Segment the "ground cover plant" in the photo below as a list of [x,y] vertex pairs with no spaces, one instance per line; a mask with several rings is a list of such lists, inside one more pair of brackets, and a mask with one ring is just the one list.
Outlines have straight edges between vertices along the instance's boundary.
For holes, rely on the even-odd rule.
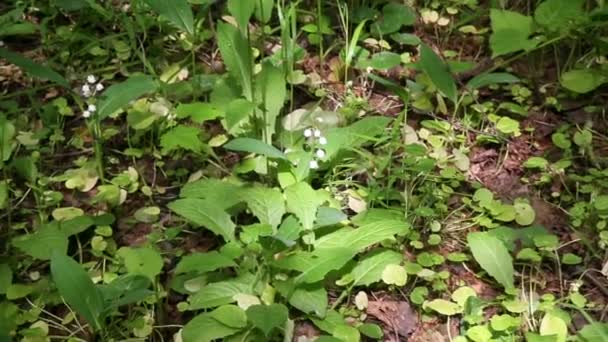
[[0,341],[348,341],[453,341],[604,342],[608,337],[608,128],[606,120],[608,71],[608,8],[603,0],[298,0],[114,0],[21,0],[0,3]]

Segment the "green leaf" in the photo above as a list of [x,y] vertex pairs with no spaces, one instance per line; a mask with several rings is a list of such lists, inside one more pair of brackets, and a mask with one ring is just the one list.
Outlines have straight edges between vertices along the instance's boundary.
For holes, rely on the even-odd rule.
[[230,217],[222,207],[218,204],[205,199],[185,198],[172,202],[167,206],[174,212],[192,222],[200,227],[206,228],[218,235],[223,236],[226,241],[230,241],[234,240],[235,225],[232,221]]
[[363,64],[368,65],[375,69],[380,70],[387,70],[395,67],[401,64],[401,56],[395,53],[387,51],[383,51],[372,55],[371,59]]
[[379,325],[371,323],[367,323],[360,325],[358,328],[360,332],[364,335],[373,339],[380,340],[383,338],[383,331],[381,327]]
[[234,328],[245,328],[247,325],[247,316],[244,310],[234,305],[224,305],[219,307],[210,314],[214,319],[227,326]]
[[9,160],[14,149],[15,145],[14,138],[16,134],[16,130],[14,125],[11,121],[7,120],[4,115],[0,115],[0,168],[2,168],[2,162],[5,162]]
[[313,313],[320,317],[324,317],[326,313],[328,304],[328,294],[322,283],[317,283],[313,284],[307,284],[298,286],[294,291],[284,290],[280,287],[278,288],[282,295],[286,297],[290,305],[303,312],[308,314]]
[[270,305],[254,305],[249,307],[246,312],[247,317],[253,325],[261,330],[268,338],[273,329],[282,327],[288,319],[288,308],[282,304],[272,304]]
[[121,306],[140,302],[154,295],[156,293],[149,289],[152,283],[152,281],[147,277],[139,275],[124,275],[117,278],[107,285],[99,285],[98,287],[105,302],[105,313],[108,313],[120,307]]
[[0,48],[0,57],[4,58],[9,62],[19,67],[34,77],[53,82],[66,88],[69,88],[69,84],[67,80],[62,76],[52,69],[46,66],[37,63],[31,60],[11,51],[4,48]]
[[393,2],[390,2],[384,6],[382,10],[382,16],[372,27],[372,31],[378,35],[387,35],[398,31],[404,25],[408,26],[414,24],[416,20],[416,12],[409,7],[405,5]]
[[255,13],[256,19],[263,23],[267,23],[271,19],[274,6],[274,0],[257,0],[259,1],[255,1],[256,8],[255,9]]
[[100,119],[106,118],[116,111],[121,109],[126,106],[132,101],[137,99],[143,95],[155,91],[158,86],[152,77],[145,75],[135,75],[137,76],[132,76],[123,82],[110,86],[102,95],[102,99],[97,107],[98,113]]
[[144,0],[154,11],[171,22],[175,26],[191,35],[194,35],[195,31],[193,14],[190,5],[187,0]]
[[450,316],[458,314],[462,312],[463,308],[459,305],[450,301],[442,299],[435,299],[431,301],[424,302],[423,308],[427,309],[427,308],[446,316]]
[[399,253],[392,250],[381,250],[373,252],[367,256],[354,267],[350,274],[354,280],[353,285],[356,286],[368,286],[381,280],[384,269],[391,264],[400,264],[403,260],[403,256]]
[[182,149],[194,152],[200,152],[203,150],[204,146],[200,137],[199,138],[200,129],[195,127],[179,125],[172,128],[161,136],[160,144],[162,148],[162,153],[167,154],[172,151]]
[[529,39],[533,32],[533,19],[516,12],[505,10],[491,9],[490,14],[492,30],[493,31],[490,37],[490,46],[493,53],[492,58],[510,53],[522,50],[528,51],[536,47],[538,40]]
[[238,294],[246,294],[255,295],[252,287],[255,280],[253,276],[248,274],[241,277],[219,282],[209,284],[205,286],[198,292],[190,297],[189,300],[190,304],[189,309],[192,310],[206,309],[235,302],[237,300],[233,297]]
[[579,336],[586,342],[601,342],[608,341],[608,324],[604,323],[595,322],[584,326],[579,332]]
[[13,274],[12,270],[8,264],[0,264],[0,295],[6,294],[6,292],[8,288],[12,283],[13,278]]
[[226,149],[236,151],[254,153],[266,156],[270,158],[287,160],[287,157],[283,153],[273,146],[267,144],[259,140],[251,138],[237,138],[222,146]]
[[440,92],[454,103],[456,103],[458,94],[455,81],[447,66],[435,53],[427,44],[420,44],[420,64],[421,68],[429,77],[435,86]]
[[60,230],[57,224],[51,223],[40,227],[35,233],[20,236],[12,240],[12,245],[33,258],[43,260],[49,260],[56,251],[59,254],[66,254],[68,246],[68,238],[65,233]]
[[248,30],[249,21],[255,9],[255,3],[260,0],[229,0],[227,5],[229,11],[235,19],[242,33],[245,35]]
[[515,210],[516,215],[515,216],[515,221],[520,225],[524,226],[531,225],[535,221],[536,215],[534,210],[530,204],[525,201],[520,200],[515,202],[513,206]]
[[275,133],[276,129],[276,121],[284,104],[287,92],[286,89],[286,83],[283,68],[276,67],[268,62],[263,64],[261,72],[257,75],[256,82],[256,100],[261,103],[264,109],[259,111],[263,114],[261,117],[264,123],[264,133],[265,141],[272,141],[272,137]]
[[342,268],[347,262],[351,260],[356,253],[355,249],[343,247],[338,248],[318,249],[311,253],[302,252],[306,264],[298,267],[301,272],[301,274],[295,278],[296,284],[305,283],[315,283],[324,279],[324,278],[330,271]]
[[7,206],[9,198],[9,194],[8,183],[5,181],[0,181],[0,209],[4,209]]
[[279,190],[258,186],[244,190],[243,195],[246,202],[253,215],[257,217],[262,224],[269,224],[275,228],[281,224],[282,218],[286,211],[284,195]]
[[202,179],[194,182],[188,183],[180,190],[180,197],[187,198],[193,198],[206,199],[210,202],[214,203],[224,210],[230,208],[243,201],[241,193],[242,191],[242,187],[232,183],[213,178],[208,179]]
[[242,330],[241,328],[236,328],[223,324],[213,317],[214,312],[200,314],[188,322],[184,327],[182,333],[183,342],[210,342],[216,340],[221,340]]
[[199,124],[207,121],[216,119],[224,116],[224,112],[219,109],[216,105],[210,103],[200,102],[193,102],[195,103],[181,104],[176,108],[176,116],[180,118],[191,118],[192,121]]
[[179,274],[195,272],[200,274],[214,271],[221,268],[232,267],[237,267],[237,264],[229,258],[215,251],[203,253],[195,253],[182,257],[175,269],[174,273]]
[[408,275],[407,277],[407,272],[403,266],[391,264],[385,267],[382,273],[382,279],[385,284],[391,285],[395,285],[401,287],[405,285],[407,281]]
[[584,0],[546,0],[537,6],[534,15],[535,21],[549,31],[562,31],[572,25],[574,20],[579,19],[584,19],[585,15],[583,10]]
[[490,342],[492,338],[492,333],[488,327],[487,325],[479,325],[471,327],[467,330],[466,335],[466,336],[474,342]]
[[601,71],[588,68],[586,69],[571,70],[562,74],[560,80],[561,85],[567,89],[576,93],[583,94],[590,92],[596,89],[600,86],[608,82],[608,78]]
[[236,27],[226,23],[218,23],[217,28],[217,42],[224,62],[229,72],[239,83],[243,89],[243,94],[247,100],[253,101],[253,90],[251,86],[252,82],[252,57],[249,45]]
[[87,273],[82,266],[71,258],[63,254],[56,253],[52,256],[50,268],[53,280],[60,294],[72,308],[86,319],[95,331],[100,330],[103,326],[103,318],[101,315],[104,309],[103,299],[100,292],[95,286]]
[[513,75],[509,73],[486,73],[475,76],[471,79],[467,83],[466,87],[471,90],[477,89],[491,85],[498,84],[502,84],[517,83],[521,81],[520,79]]
[[161,255],[157,250],[147,247],[138,248],[122,247],[117,251],[117,255],[123,259],[126,269],[129,274],[147,276],[150,280],[154,281],[155,277],[160,274],[163,266],[163,261]]
[[505,289],[510,289],[514,287],[514,271],[512,258],[504,244],[497,238],[484,232],[475,232],[467,235],[468,244],[475,259],[486,272],[500,283]]
[[294,214],[298,219],[305,230],[312,230],[314,226],[314,222],[317,216],[317,212],[319,207],[324,201],[312,188],[308,183],[301,182],[291,185],[285,189],[285,195],[287,203],[287,211]]
[[385,220],[383,221],[378,221],[366,224],[356,229],[343,229],[324,236],[317,240],[314,244],[316,248],[332,248],[344,246],[348,246],[358,251],[363,250],[368,247],[386,240],[393,239],[396,235],[403,236],[409,232],[409,224],[402,221]]
[[342,341],[356,342],[360,342],[360,335],[359,330],[349,325],[343,324],[335,327],[332,333],[332,336],[337,338]]
[[335,128],[329,129],[325,136],[328,142],[325,147],[327,158],[331,158],[333,156],[339,151],[343,149],[355,149],[374,139],[375,137],[384,133],[386,128],[393,119],[383,116],[374,116],[370,117],[366,117],[357,121],[351,125],[346,127]]
[[539,331],[540,331],[541,336],[550,336],[552,335],[556,337],[556,342],[565,342],[568,336],[568,328],[566,322],[560,317],[554,314],[550,313],[546,313],[541,322]]

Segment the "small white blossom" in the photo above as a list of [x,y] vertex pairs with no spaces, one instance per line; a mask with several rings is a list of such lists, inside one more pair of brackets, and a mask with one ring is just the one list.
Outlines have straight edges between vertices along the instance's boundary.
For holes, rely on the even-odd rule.
[[305,129],[303,133],[306,138],[307,136],[307,138],[312,136],[313,134],[312,130],[308,128],[309,129]]
[[83,93],[90,93],[91,91],[90,86],[88,84],[84,84],[86,85],[83,85],[81,89]]
[[325,145],[327,144],[327,140],[326,138],[321,136],[322,137],[319,137],[318,141],[320,145]]
[[92,112],[90,113],[95,112],[96,112],[96,106],[92,104],[91,104],[89,105],[88,106],[87,111]]
[[367,74],[368,73],[372,73],[374,69],[370,66],[369,65],[366,69]]
[[321,131],[317,129],[315,129],[313,133],[314,137],[321,137]]
[[346,83],[346,87],[351,88],[353,86],[353,82],[351,81],[347,81]]
[[320,149],[318,149],[315,154],[316,154],[317,157],[321,159],[325,157],[326,156],[326,152],[324,150]]
[[85,110],[82,115],[85,118],[89,118],[91,116],[91,112],[87,110]]
[[104,88],[103,84],[101,82],[97,84],[95,88],[97,92],[98,91],[102,91]]
[[316,120],[317,122],[322,123],[324,122],[324,119],[321,117],[317,117]]
[[317,161],[315,160],[311,160],[309,163],[309,168],[312,169],[318,169],[319,165]]
[[5,45],[4,41],[0,40],[0,47],[3,47]]
[[93,84],[97,82],[97,80],[95,76],[93,75],[88,75],[87,78],[86,77],[88,83]]

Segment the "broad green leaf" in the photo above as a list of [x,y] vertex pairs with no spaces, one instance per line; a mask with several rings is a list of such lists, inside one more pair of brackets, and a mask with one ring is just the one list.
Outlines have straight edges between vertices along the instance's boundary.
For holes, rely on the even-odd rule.
[[213,120],[224,116],[225,113],[213,104],[204,102],[194,102],[196,103],[180,104],[176,109],[176,113],[177,117],[182,118],[191,118],[192,121],[196,123],[202,123],[206,121]]
[[212,318],[227,326],[234,328],[245,328],[247,325],[247,316],[245,311],[237,306],[233,305],[224,305],[219,307],[211,313]]
[[7,206],[9,198],[9,194],[8,183],[5,181],[0,181],[0,209],[3,209]]
[[67,253],[68,243],[68,238],[65,233],[60,230],[57,224],[50,223],[41,227],[36,232],[29,234],[20,236],[12,240],[12,245],[23,252],[36,259],[45,260],[50,260],[54,252],[62,255]]
[[283,326],[289,317],[288,308],[282,304],[273,304],[269,305],[254,305],[249,307],[246,312],[247,318],[253,325],[261,330],[268,338],[273,329],[280,328]]
[[407,281],[408,275],[407,277],[407,272],[403,266],[398,265],[394,264],[391,264],[386,266],[382,272],[382,279],[385,284],[391,285],[395,285],[401,287],[405,285]]
[[121,306],[140,302],[154,295],[156,293],[149,289],[153,283],[148,277],[140,275],[124,275],[117,278],[107,285],[99,285],[98,287],[104,299],[105,305],[105,313],[108,313]]
[[579,332],[579,336],[586,342],[601,342],[608,341],[608,324],[604,323],[595,322],[584,326]]
[[252,58],[250,48],[248,43],[242,36],[237,28],[227,23],[218,23],[217,28],[217,42],[224,62],[228,70],[233,77],[238,80],[243,90],[243,94],[247,100],[253,101],[252,76]]
[[375,116],[371,117],[366,117],[357,121],[351,125],[346,127],[335,128],[329,129],[325,136],[327,140],[327,144],[325,147],[327,158],[330,158],[336,154],[340,149],[355,149],[374,139],[376,137],[384,133],[386,128],[393,119],[383,116]]
[[[0,341],[5,342],[10,342],[14,340],[9,336],[13,330],[17,328],[18,324],[17,322],[21,315],[20,308],[16,305],[8,301],[0,302]],[[4,340],[1,339],[4,338]]]
[[258,0],[256,1],[255,2],[255,13],[256,19],[264,23],[266,23],[271,19],[274,6],[274,0]]
[[286,297],[290,305],[303,312],[309,314],[313,313],[319,317],[324,317],[326,313],[328,304],[328,294],[322,283],[317,283],[315,284],[305,284],[299,286],[292,291],[283,291],[280,287],[278,288],[282,295]]
[[272,141],[272,137],[275,133],[277,119],[284,104],[286,96],[286,86],[285,77],[283,72],[283,68],[276,67],[269,63],[263,63],[262,70],[257,76],[256,81],[256,98],[262,105],[263,110],[259,110],[262,114],[260,116],[264,125],[264,135],[265,141]]
[[88,216],[81,216],[62,222],[58,222],[60,230],[68,237],[74,235],[78,234],[85,231],[89,228],[95,224],[94,219]]
[[162,148],[162,153],[167,154],[172,151],[182,149],[194,152],[202,152],[204,145],[199,135],[201,131],[199,128],[189,126],[179,125],[172,128],[161,136],[160,145]]
[[259,140],[251,138],[237,138],[222,146],[226,149],[236,151],[254,153],[266,156],[270,158],[287,160],[287,157],[283,153],[273,146],[267,144]]
[[366,336],[376,340],[380,340],[383,338],[383,334],[384,334],[382,329],[379,325],[371,323],[367,323],[360,325],[358,328],[361,333]]
[[188,322],[183,328],[182,335],[183,342],[210,342],[216,340],[221,340],[242,330],[241,328],[236,328],[228,326],[213,318],[214,310],[213,312],[200,314]]
[[502,84],[517,83],[521,81],[520,79],[513,75],[509,73],[486,73],[475,76],[471,79],[467,83],[466,87],[471,90],[477,89],[491,85],[498,84]]
[[243,195],[246,202],[253,215],[257,217],[262,224],[269,224],[274,228],[278,227],[282,222],[282,218],[286,211],[285,200],[282,193],[278,190],[259,186],[256,186],[243,191]]
[[64,254],[54,253],[51,260],[51,272],[52,278],[60,294],[72,308],[86,319],[95,331],[97,331],[103,328],[103,318],[101,315],[104,309],[103,299],[100,292],[95,286],[87,273],[80,264]]
[[526,342],[557,342],[557,337],[554,335],[546,336],[542,336],[538,334],[530,332],[526,332],[525,334]]
[[387,51],[383,51],[375,54],[371,56],[370,60],[363,63],[363,66],[369,66],[374,69],[381,70],[387,70],[395,67],[401,65],[401,57],[399,54]]
[[562,31],[572,25],[576,19],[585,19],[585,14],[583,10],[584,0],[545,0],[537,6],[534,15],[535,21],[549,31]]
[[414,24],[416,20],[416,14],[414,10],[403,4],[392,2],[390,2],[384,6],[382,10],[382,15],[378,21],[372,26],[372,31],[376,34],[384,36],[398,31],[401,27],[405,25],[409,26]]
[[222,122],[224,126],[230,135],[236,136],[248,133],[250,129],[252,119],[257,108],[256,104],[244,98],[238,98],[229,102],[225,110],[225,118]]
[[315,222],[315,229],[323,227],[331,226],[339,224],[344,221],[349,219],[345,213],[338,209],[330,207],[323,206],[318,208],[317,215]]
[[515,202],[513,206],[516,213],[515,220],[519,225],[526,226],[531,224],[535,221],[536,215],[534,210],[530,204],[525,201],[520,200]]
[[571,70],[562,74],[560,80],[561,85],[567,89],[576,93],[583,94],[590,92],[602,85],[608,82],[608,77],[600,71],[588,68],[586,69]]
[[504,244],[497,238],[484,232],[474,232],[467,235],[468,244],[475,259],[486,272],[500,283],[505,289],[510,289],[514,287],[514,271],[512,258]]
[[225,181],[213,178],[203,179],[194,182],[188,183],[180,190],[180,197],[187,198],[194,198],[205,199],[216,204],[224,210],[234,206],[243,201],[241,192],[243,191],[241,186]]
[[360,342],[360,334],[358,329],[346,324],[336,326],[332,333],[332,336],[337,338],[342,341],[356,342]]
[[391,264],[400,264],[403,260],[403,256],[399,253],[392,250],[382,250],[378,251],[375,251],[367,256],[355,266],[351,272],[352,278],[354,279],[353,286],[368,286],[381,280],[384,269]]
[[348,246],[358,251],[363,250],[368,247],[386,240],[392,239],[396,236],[405,236],[409,231],[409,224],[402,221],[385,220],[370,223],[362,226],[356,229],[344,230],[339,230],[333,233],[323,236],[314,243],[315,248],[333,248],[343,246]]
[[285,194],[287,205],[287,211],[294,214],[298,219],[305,230],[310,230],[314,228],[314,222],[317,216],[317,212],[319,207],[324,201],[312,188],[308,183],[301,182],[290,186],[285,189]]
[[427,44],[420,44],[420,65],[422,69],[429,77],[435,86],[440,92],[454,103],[456,103],[458,94],[455,81],[447,66]]
[[194,35],[195,31],[193,13],[190,5],[187,0],[144,0],[151,8],[161,16],[170,21],[173,25],[191,35]]
[[126,269],[129,274],[147,276],[150,280],[154,281],[155,277],[160,274],[163,266],[163,261],[160,253],[156,250],[149,247],[134,248],[126,247],[122,247],[117,251],[117,255],[123,259]]
[[102,94],[102,98],[97,107],[99,118],[102,119],[107,117],[116,111],[121,109],[126,106],[132,101],[137,99],[145,94],[150,93],[156,90],[158,86],[157,82],[152,77],[145,75],[135,75],[122,82],[111,86]]
[[0,57],[5,59],[9,62],[19,67],[25,71],[33,76],[33,77],[51,81],[66,88],[69,88],[69,84],[67,80],[62,76],[52,69],[44,65],[39,64],[31,60],[9,50],[0,47]]
[[8,264],[0,264],[0,295],[6,294],[6,292],[8,288],[12,283],[13,278],[13,274],[12,270]]
[[308,266],[300,269],[302,273],[295,278],[296,284],[303,283],[315,283],[322,280],[330,271],[340,269],[349,261],[353,258],[357,251],[352,248],[348,247],[338,247],[340,248],[318,249],[306,256],[308,260]]
[[490,330],[487,325],[477,325],[468,329],[466,333],[466,336],[474,342],[490,342],[492,339],[492,333]]
[[237,264],[229,258],[215,251],[203,253],[196,253],[182,257],[175,269],[175,274],[191,273],[192,272],[200,274],[214,271],[221,268],[232,267],[237,267]]
[[566,323],[563,319],[556,315],[549,312],[550,313],[546,313],[541,322],[540,327],[540,332],[541,336],[550,336],[552,335],[556,337],[556,342],[565,342],[568,336],[568,328]]
[[255,9],[255,2],[260,0],[228,0],[227,5],[229,11],[235,19],[243,35],[247,34],[249,21]]
[[450,316],[458,314],[462,312],[463,308],[459,305],[450,301],[442,299],[435,299],[431,301],[424,302],[423,308],[427,309],[427,308],[446,316]]
[[208,229],[218,235],[221,235],[226,241],[230,241],[234,240],[235,225],[232,221],[230,217],[220,205],[209,200],[193,198],[186,198],[173,201],[167,206],[174,212],[199,226]]
[[224,281],[209,284],[205,286],[198,292],[189,298],[189,310],[195,310],[211,308],[236,302],[235,295],[242,294],[254,295],[253,286],[255,278],[251,275],[245,275],[240,277]]
[[7,120],[4,115],[0,115],[0,169],[2,166],[2,162],[5,162],[9,160],[14,149],[15,145],[14,138],[16,134],[16,130],[14,125],[11,121]]
[[533,32],[533,21],[532,17],[526,16],[516,12],[505,10],[491,9],[490,14],[492,30],[493,31],[490,37],[490,46],[493,53],[492,58],[521,50],[529,51],[535,47],[539,41],[529,38]]

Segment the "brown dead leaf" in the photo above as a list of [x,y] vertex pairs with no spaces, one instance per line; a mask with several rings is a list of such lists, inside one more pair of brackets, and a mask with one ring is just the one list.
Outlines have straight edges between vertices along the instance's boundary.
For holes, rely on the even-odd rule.
[[[367,314],[375,317],[382,322],[393,332],[406,339],[417,327],[419,319],[416,313],[415,313],[407,302],[401,301],[380,300],[378,301],[369,301],[367,310]],[[385,334],[388,336],[392,334]]]

